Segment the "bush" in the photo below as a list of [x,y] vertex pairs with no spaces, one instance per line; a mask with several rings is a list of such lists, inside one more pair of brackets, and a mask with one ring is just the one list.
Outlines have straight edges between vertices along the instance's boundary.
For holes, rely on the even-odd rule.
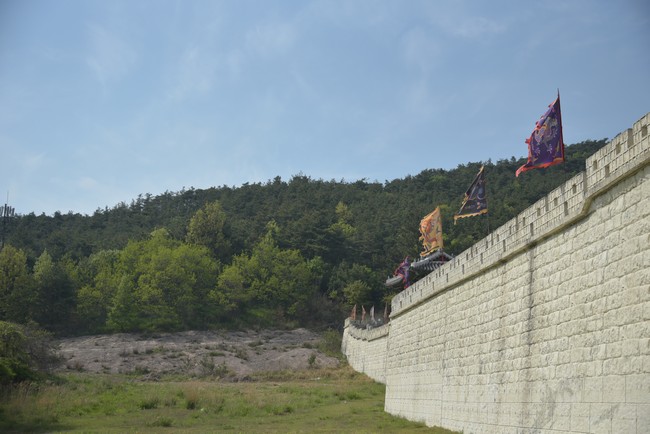
[[54,355],[54,348],[52,347],[49,334],[33,327],[19,325],[11,322],[0,321],[0,384],[5,384],[38,379],[41,374],[49,369],[57,359]]

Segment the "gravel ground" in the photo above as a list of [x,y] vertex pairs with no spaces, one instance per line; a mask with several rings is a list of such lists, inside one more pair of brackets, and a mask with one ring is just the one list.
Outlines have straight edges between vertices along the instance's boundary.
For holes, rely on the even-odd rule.
[[339,366],[338,359],[323,354],[317,349],[321,336],[304,328],[289,331],[267,330],[258,332],[194,331],[164,334],[119,334],[76,337],[57,341],[62,359],[57,371],[75,371],[95,373],[132,374],[153,380],[165,375],[213,376],[232,381],[244,381],[251,373],[284,370],[298,370],[318,367],[327,368]]

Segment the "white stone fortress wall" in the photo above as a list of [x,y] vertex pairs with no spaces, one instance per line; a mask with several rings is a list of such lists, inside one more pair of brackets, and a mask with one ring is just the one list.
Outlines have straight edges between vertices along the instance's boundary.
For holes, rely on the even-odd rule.
[[364,373],[376,381],[385,384],[385,377],[386,373],[385,366],[386,359],[388,338],[390,327],[390,323],[374,329],[360,329],[356,327],[351,323],[350,319],[346,319],[342,343],[342,351],[345,355],[351,367],[357,371]]
[[353,367],[386,384],[385,410],[395,415],[467,433],[538,433],[595,432],[650,433],[650,181],[650,112],[586,161],[586,170],[552,192],[445,265],[396,296],[392,302],[391,322],[380,332],[345,326],[343,349]]

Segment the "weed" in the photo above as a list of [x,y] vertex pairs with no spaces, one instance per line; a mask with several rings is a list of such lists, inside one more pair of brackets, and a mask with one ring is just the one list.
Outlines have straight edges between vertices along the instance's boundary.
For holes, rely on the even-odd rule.
[[70,369],[75,370],[79,372],[81,372],[84,370],[84,366],[82,362],[78,360],[77,360],[72,363],[67,365],[67,368]]
[[186,409],[191,410],[193,410],[197,408],[198,404],[198,398],[194,397],[195,398],[188,398],[186,401],[186,406],[185,404]]
[[320,351],[330,356],[336,357],[340,359],[343,357],[341,351],[342,337],[340,333],[335,330],[329,329],[322,334],[323,340],[319,343],[318,348]]
[[138,376],[149,374],[150,370],[145,366],[136,366],[129,374],[133,375]]
[[194,383],[190,383],[182,390],[182,396],[185,400],[185,408],[189,410],[193,410],[198,408],[200,403],[199,388]]
[[234,353],[235,357],[239,358],[243,360],[248,360],[249,358],[247,351],[243,348],[241,347],[237,347],[234,349]]
[[159,417],[151,423],[152,428],[153,427],[170,427],[173,425],[173,421],[171,418],[167,417]]
[[[450,433],[393,417],[382,411],[385,386],[374,382],[345,365],[343,368],[277,372],[270,376],[255,376],[254,382],[224,382],[191,380],[159,381],[135,381],[132,377],[121,375],[99,375],[71,373],[63,375],[58,383],[22,384],[0,389],[0,432],[124,432],[124,426],[133,432],[191,431],[196,432],[312,432],[316,420],[318,432],[404,432]],[[215,372],[228,369],[223,365],[215,364]]]
[[231,372],[224,362],[218,365],[214,362],[212,358],[207,355],[202,358],[200,362],[201,368],[201,374],[208,376],[215,376],[220,378],[224,378]]
[[284,415],[289,414],[294,412],[295,410],[291,405],[285,404],[287,405],[276,405],[270,406],[270,407],[267,411],[272,414],[275,415]]
[[152,397],[144,400],[139,403],[138,407],[143,410],[148,410],[157,408],[160,403],[160,399],[157,397]]

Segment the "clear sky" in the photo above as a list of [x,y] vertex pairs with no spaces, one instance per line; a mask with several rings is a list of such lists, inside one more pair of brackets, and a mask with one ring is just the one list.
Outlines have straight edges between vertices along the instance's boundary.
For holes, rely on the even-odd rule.
[[0,206],[8,199],[18,214],[66,212],[92,214],[96,209],[131,201],[141,194],[258,182],[304,174],[314,179],[388,181],[431,168],[451,169],[463,163],[527,156],[526,138],[560,89],[565,143],[570,144],[590,139],[613,138],[650,110],[650,3],[646,0],[490,1],[274,0],[184,1],[90,0],[0,0]]

